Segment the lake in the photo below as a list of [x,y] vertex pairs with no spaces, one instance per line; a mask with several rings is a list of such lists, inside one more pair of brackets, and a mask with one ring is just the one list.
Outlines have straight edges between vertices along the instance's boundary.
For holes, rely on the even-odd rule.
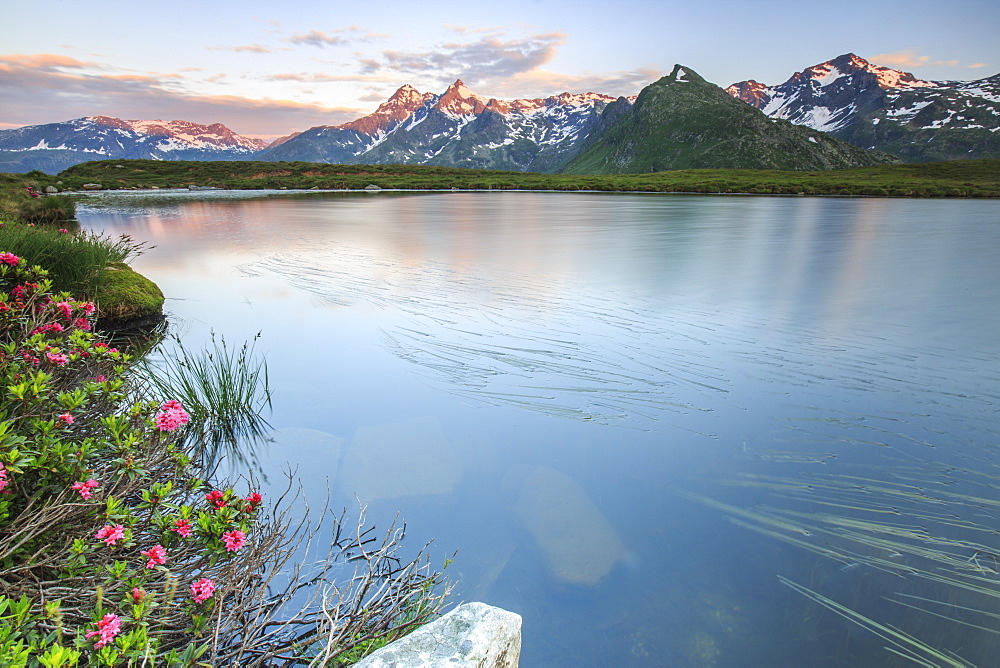
[[436,564],[458,551],[447,572],[456,583],[456,601],[483,601],[523,615],[523,666],[673,666],[990,664],[1000,650],[1000,203],[986,201],[515,192],[377,193],[162,193],[95,194],[78,209],[81,226],[154,244],[134,265],[165,292],[171,329],[195,349],[214,331],[237,343],[259,335],[273,390],[272,441],[256,453],[258,471],[277,487],[283,466],[295,467],[312,502],[323,501],[329,483],[337,507],[367,506],[369,520],[386,527],[397,514],[407,522],[407,545],[415,551],[429,540]]

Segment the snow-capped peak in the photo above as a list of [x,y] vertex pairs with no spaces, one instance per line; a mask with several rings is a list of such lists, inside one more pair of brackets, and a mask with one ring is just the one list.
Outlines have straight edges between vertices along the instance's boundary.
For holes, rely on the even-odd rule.
[[824,87],[845,76],[849,76],[855,72],[862,71],[875,75],[879,87],[884,89],[899,88],[934,87],[939,83],[917,79],[910,73],[886,67],[875,65],[853,53],[849,53],[806,69],[801,74],[809,77],[820,85]]
[[336,126],[337,129],[343,129],[354,130],[368,135],[373,136],[409,118],[413,113],[435,97],[433,93],[421,93],[411,85],[405,84],[398,89],[387,101],[380,104],[376,111],[353,121]]
[[215,123],[207,126],[187,121],[175,120],[170,121],[156,120],[126,120],[105,116],[95,116],[82,119],[99,126],[111,128],[121,131],[130,131],[141,137],[158,139],[160,150],[173,150],[193,148],[212,148],[216,149],[239,148],[255,151],[263,148],[268,144],[260,140],[239,135],[220,123]]

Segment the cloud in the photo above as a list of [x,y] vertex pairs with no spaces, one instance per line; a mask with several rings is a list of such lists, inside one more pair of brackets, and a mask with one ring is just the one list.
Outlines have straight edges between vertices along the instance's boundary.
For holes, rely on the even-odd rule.
[[974,63],[967,66],[968,68],[972,69],[986,67],[988,63]]
[[577,93],[592,92],[615,96],[632,96],[637,94],[642,88],[663,76],[664,71],[650,67],[607,74],[593,74],[573,75],[542,70],[534,70],[517,74],[508,78],[495,80],[476,86],[475,91],[483,96],[509,100],[516,98],[544,98],[564,92]]
[[293,81],[306,83],[353,82],[361,82],[394,83],[398,81],[396,78],[387,76],[355,75],[357,74],[334,75],[322,73],[308,72],[302,73],[281,73],[263,76],[263,80],[280,81]]
[[[555,55],[559,46],[565,43],[566,35],[556,32],[531,35],[526,37],[505,39],[495,30],[472,41],[443,43],[424,51],[403,51],[389,50],[383,51],[379,60],[368,59],[361,61],[363,71],[370,72],[377,70],[392,72],[400,79],[415,75],[429,81],[444,83],[460,78],[473,85],[486,84],[535,70],[550,61]],[[470,32],[465,29],[457,29],[460,36]]]
[[284,40],[294,44],[301,44],[315,46],[321,48],[327,46],[342,44],[348,40],[338,35],[328,35],[323,31],[313,30],[308,33],[296,34]]
[[96,63],[80,61],[68,56],[42,53],[44,54],[10,54],[0,56],[0,71],[11,71],[7,68],[28,68],[46,72],[58,71],[62,69],[84,69],[98,67]]
[[[456,79],[461,79],[474,90],[487,97],[510,99],[521,97],[545,97],[562,92],[598,92],[616,95],[635,95],[642,87],[663,76],[660,70],[650,67],[606,74],[569,75],[542,69],[551,62],[567,39],[564,33],[549,32],[515,36],[507,35],[502,28],[469,28],[462,26],[446,26],[458,36],[470,38],[441,43],[426,49],[412,51],[384,50],[378,58],[359,58],[359,71],[365,75],[379,74],[382,81],[398,83],[409,83],[439,91]],[[375,93],[371,93],[360,100],[373,102]]]
[[932,60],[932,56],[917,55],[916,51],[911,49],[904,49],[893,53],[876,55],[869,58],[870,61],[884,66],[899,68],[905,68],[909,69],[932,66],[941,66],[956,67],[960,65],[958,59],[941,60]]
[[237,52],[245,52],[270,54],[275,53],[275,51],[259,44],[254,44],[250,45],[229,46],[217,47],[205,47],[209,50],[221,50]]
[[359,97],[358,100],[364,102],[372,102],[379,103],[383,102],[389,98],[391,94],[387,92],[376,89],[369,89],[369,92],[364,95]]
[[200,95],[178,90],[178,79],[164,80],[156,76],[136,74],[110,74],[88,71],[94,67],[92,63],[83,63],[67,57],[42,54],[32,56],[16,55],[0,55],[0,68],[4,81],[4,94],[0,101],[0,118],[13,127],[62,121],[86,116],[105,115],[130,119],[180,119],[207,124],[221,122],[240,134],[271,136],[325,124],[338,124],[352,120],[366,112],[355,108],[327,107],[319,104],[270,99],[256,99],[227,95]]

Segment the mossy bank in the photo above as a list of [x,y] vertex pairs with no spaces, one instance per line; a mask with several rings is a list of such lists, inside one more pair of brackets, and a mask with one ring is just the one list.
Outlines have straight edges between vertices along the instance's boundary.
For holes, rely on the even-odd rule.
[[154,282],[140,274],[124,263],[117,263],[104,269],[100,287],[95,299],[98,307],[98,328],[112,330],[153,325],[163,319],[164,294]]

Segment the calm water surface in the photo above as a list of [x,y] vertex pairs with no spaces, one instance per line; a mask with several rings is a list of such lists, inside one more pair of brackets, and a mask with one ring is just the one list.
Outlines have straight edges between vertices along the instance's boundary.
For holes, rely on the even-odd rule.
[[273,442],[258,454],[260,471],[278,485],[282,466],[296,467],[311,498],[323,499],[329,482],[338,505],[367,504],[370,519],[383,526],[400,512],[413,550],[432,538],[436,561],[458,552],[451,574],[460,600],[480,600],[518,612],[524,619],[523,665],[909,665],[904,655],[943,665],[989,665],[1000,651],[1000,465],[1000,207],[996,202],[545,193],[313,194],[266,196],[201,193],[194,195],[100,195],[79,210],[83,226],[155,244],[134,266],[163,287],[172,328],[194,346],[214,330],[237,342],[260,333],[274,391]]

